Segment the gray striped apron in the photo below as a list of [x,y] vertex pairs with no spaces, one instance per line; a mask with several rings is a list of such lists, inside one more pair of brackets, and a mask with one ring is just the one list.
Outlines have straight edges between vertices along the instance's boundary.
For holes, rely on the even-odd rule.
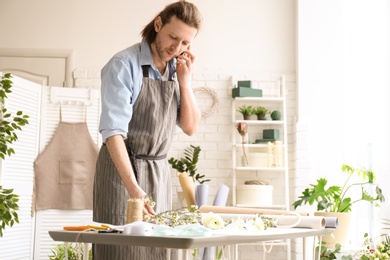
[[[162,81],[150,79],[148,75],[149,65],[143,68],[143,79],[142,88],[133,108],[133,115],[128,127],[128,137],[125,141],[128,151],[132,153],[134,159],[133,164],[135,168],[138,183],[146,193],[151,195],[156,203],[155,210],[157,214],[172,209],[171,177],[169,164],[166,159],[175,130],[177,118],[179,89],[177,83],[173,81]],[[124,225],[126,218],[127,201],[130,197],[113,163],[106,146],[102,145],[97,162],[94,186],[93,215],[93,221],[118,225]],[[152,260],[166,259],[166,250],[162,248],[157,248],[111,245],[97,245],[93,246],[93,260]]]

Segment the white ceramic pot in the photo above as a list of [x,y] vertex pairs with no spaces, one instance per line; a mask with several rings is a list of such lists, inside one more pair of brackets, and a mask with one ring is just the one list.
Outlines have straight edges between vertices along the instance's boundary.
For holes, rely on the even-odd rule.
[[331,217],[337,217],[338,219],[338,227],[334,230],[333,235],[328,235],[323,237],[322,240],[326,243],[326,247],[334,248],[337,243],[341,244],[342,247],[346,247],[350,244],[351,222],[351,213],[349,212],[314,212],[314,216]]

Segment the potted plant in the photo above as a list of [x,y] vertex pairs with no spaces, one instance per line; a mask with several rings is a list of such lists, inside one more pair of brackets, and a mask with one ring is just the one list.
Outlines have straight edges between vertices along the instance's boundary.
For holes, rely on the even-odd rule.
[[[71,260],[84,259],[84,245],[82,244],[75,245],[72,243],[67,243],[67,245],[64,243],[60,243],[62,244],[58,244],[53,248],[55,249],[51,249],[52,255],[48,256],[50,260],[61,260],[66,259]],[[88,260],[92,260],[92,249],[88,249]]]
[[240,112],[243,116],[244,120],[250,120],[251,115],[255,114],[254,113],[254,108],[250,105],[241,105],[243,106],[239,107],[238,112]]
[[206,175],[200,175],[197,171],[197,164],[199,159],[199,155],[201,150],[200,146],[189,145],[191,147],[187,147],[184,152],[184,157],[179,159],[176,159],[172,157],[168,160],[169,164],[171,165],[173,169],[175,169],[179,172],[185,172],[195,181],[201,184],[210,181],[210,179],[204,179]]
[[205,179],[205,175],[202,175],[197,172],[197,164],[199,159],[199,155],[201,150],[200,146],[191,145],[185,149],[183,158],[177,159],[171,157],[168,161],[172,168],[177,170],[180,183],[183,190],[184,195],[186,202],[188,206],[195,205],[200,206],[207,203],[208,195],[208,190],[209,186],[204,183],[210,181],[210,179]]
[[[366,201],[374,204],[378,206],[378,202],[384,202],[385,200],[380,187],[374,181],[376,177],[374,173],[371,169],[361,168],[354,168],[347,164],[343,164],[341,168],[342,173],[347,174],[347,177],[342,186],[334,185],[335,186],[326,187],[328,182],[327,179],[323,178],[318,179],[316,184],[310,184],[310,187],[305,189],[295,202],[293,204],[294,209],[304,204],[315,205],[317,210],[313,215],[324,216],[332,216],[338,218],[339,227],[335,230],[334,235],[339,238],[339,240],[326,237],[323,239],[329,244],[333,244],[338,243],[342,244],[346,242],[348,238],[350,218],[350,213],[352,209],[352,205],[361,201]],[[361,195],[353,201],[350,193],[354,188],[360,189]],[[354,174],[360,177],[362,181],[352,183],[351,179]],[[371,195],[367,190],[369,188],[375,188],[375,195]],[[342,229],[343,226],[348,226],[346,231]]]
[[[14,117],[5,107],[5,101],[8,97],[7,94],[12,93],[11,89],[13,83],[11,79],[12,77],[10,73],[6,73],[1,76],[0,85],[0,157],[4,160],[6,156],[10,156],[15,153],[14,149],[10,146],[19,139],[16,133],[17,130],[22,130],[22,127],[29,123],[27,119],[29,115],[24,115],[22,111],[18,111]],[[6,226],[12,227],[15,223],[19,223],[17,211],[19,208],[18,204],[19,196],[13,192],[13,189],[6,189],[0,186],[0,237],[3,237],[3,231]]]
[[262,106],[256,106],[258,107],[254,108],[254,114],[257,115],[258,120],[264,120],[266,115],[267,114],[271,112],[266,108]]

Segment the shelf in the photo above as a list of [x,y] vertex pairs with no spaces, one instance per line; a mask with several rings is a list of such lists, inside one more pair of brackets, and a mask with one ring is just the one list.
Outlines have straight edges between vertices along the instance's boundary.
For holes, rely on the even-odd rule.
[[287,168],[285,167],[257,167],[243,166],[239,166],[235,168],[235,170],[239,170],[246,171],[244,170],[253,171],[269,171],[278,172],[283,171],[283,172],[287,170]]
[[284,121],[280,120],[235,120],[234,123],[247,123],[249,125],[284,125]]
[[[259,208],[281,210],[289,211],[289,181],[288,154],[287,111],[286,88],[285,77],[281,76],[280,80],[275,81],[274,90],[279,90],[280,96],[268,97],[237,97],[232,100],[232,147],[232,168],[233,172],[232,181],[232,198],[233,206],[244,208]],[[268,198],[269,194],[263,193],[255,189],[251,193],[251,198],[257,197],[255,200],[247,200],[240,198],[241,203],[237,204],[237,193],[243,197],[242,190],[236,189],[238,183],[242,183],[250,178],[262,178],[264,177],[270,178],[271,185],[278,185],[276,191],[271,194],[272,197],[277,199],[269,201],[260,198]],[[272,120],[267,116],[266,120],[258,120],[255,114],[251,116],[250,120],[244,120],[242,115],[238,110],[243,104],[254,106],[263,106],[270,110],[277,110],[281,112],[282,118],[279,120]],[[279,132],[277,140],[281,142],[270,144],[268,142],[258,143],[252,141],[263,138],[265,129],[277,129]],[[290,240],[285,240],[281,241],[270,241],[265,244],[268,246],[287,246],[287,259],[291,260],[290,247]],[[242,137],[237,130],[237,124],[245,123],[247,127],[246,137],[247,143],[242,143]],[[243,147],[245,148],[245,153],[250,164],[246,166],[242,165]],[[267,204],[273,201],[277,201],[280,204]],[[267,167],[267,165],[277,165],[280,167]],[[232,84],[236,85],[237,81]]]
[[253,101],[276,102],[283,102],[284,100],[284,98],[280,97],[237,97],[233,99],[237,102],[238,101],[246,102]]
[[[258,144],[253,143],[249,144],[245,143],[244,146],[246,148],[266,148],[268,147],[267,143],[256,143]],[[236,143],[235,148],[242,148],[243,144],[241,143]],[[275,140],[278,141],[280,140]]]
[[272,204],[274,205],[255,204],[236,204],[236,207],[247,208],[256,208],[273,209],[286,209],[286,205],[278,205]]

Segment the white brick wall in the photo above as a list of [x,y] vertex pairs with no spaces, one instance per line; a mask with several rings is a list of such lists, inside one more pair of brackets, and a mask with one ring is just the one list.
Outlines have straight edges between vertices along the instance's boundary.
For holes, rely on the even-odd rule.
[[[309,168],[307,146],[307,130],[305,125],[296,124],[296,115],[297,107],[295,74],[285,73],[268,73],[252,71],[235,73],[206,71],[202,73],[193,73],[192,88],[209,87],[216,91],[219,101],[219,105],[215,112],[209,116],[202,118],[198,131],[193,137],[186,136],[178,127],[168,157],[181,157],[185,148],[191,144],[200,146],[201,150],[198,168],[199,173],[204,174],[210,179],[210,191],[209,204],[212,204],[215,195],[220,184],[225,184],[231,188],[232,182],[231,156],[232,112],[231,106],[232,102],[231,91],[233,80],[252,80],[255,88],[263,89],[263,96],[276,96],[280,92],[275,89],[275,82],[282,74],[286,75],[288,126],[288,139],[290,178],[290,204],[292,204],[301,191],[309,182]],[[100,88],[100,72],[79,69],[73,72],[76,87]],[[263,247],[259,245],[244,245],[239,247],[239,259],[263,259]],[[213,98],[208,93],[197,93],[196,98],[201,109],[209,109],[213,104]],[[180,207],[177,197],[176,192],[181,190],[176,171],[172,169],[173,198],[174,208]],[[274,247],[271,253],[267,255],[266,259],[286,259],[286,247]],[[302,259],[301,239],[292,240],[292,259]],[[278,175],[263,175],[259,177],[278,183]],[[274,185],[274,194],[283,194],[283,186]],[[283,197],[274,199],[274,203],[283,203]],[[227,204],[232,205],[231,191]],[[243,174],[242,179],[248,177]]]

